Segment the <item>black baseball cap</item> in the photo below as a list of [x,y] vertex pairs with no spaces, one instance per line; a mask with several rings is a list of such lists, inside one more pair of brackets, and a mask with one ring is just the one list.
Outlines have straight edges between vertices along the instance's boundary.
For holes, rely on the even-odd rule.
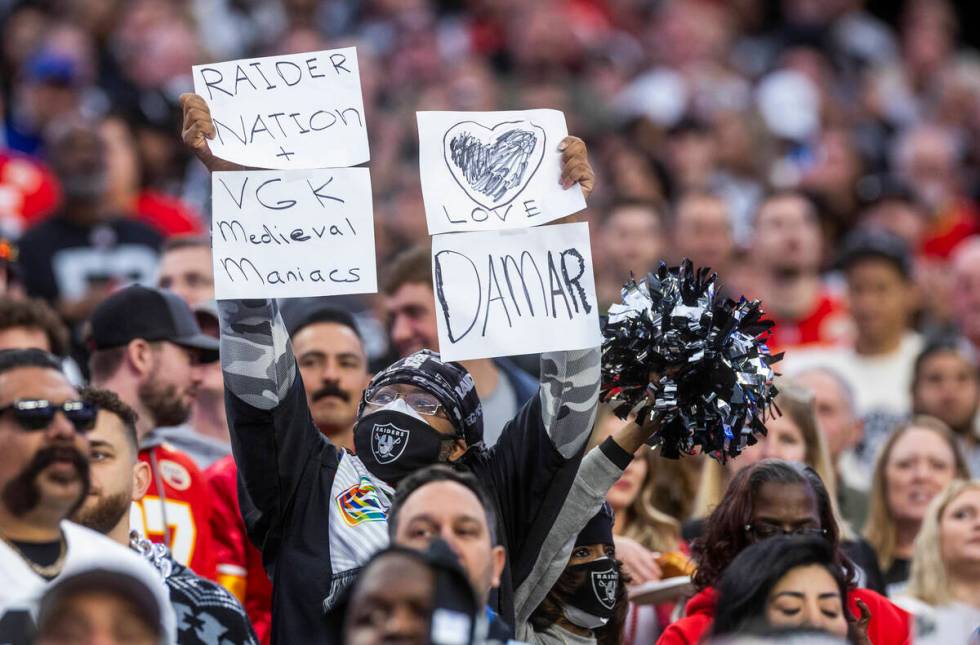
[[114,293],[97,306],[91,317],[91,343],[96,351],[122,346],[137,338],[149,341],[168,341],[181,346],[199,350],[201,362],[215,362],[218,358],[218,340],[203,333],[190,307],[178,296],[168,291],[136,285],[132,285]]
[[872,258],[884,260],[892,264],[906,280],[912,278],[912,265],[911,256],[907,245],[902,238],[890,232],[879,230],[869,230],[859,229],[848,235],[845,240],[838,261],[838,266],[845,271],[861,260]]

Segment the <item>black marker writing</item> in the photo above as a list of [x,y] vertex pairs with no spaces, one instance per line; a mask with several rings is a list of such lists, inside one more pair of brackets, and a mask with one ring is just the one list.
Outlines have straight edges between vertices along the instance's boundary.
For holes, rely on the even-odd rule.
[[[215,236],[220,235],[223,242],[238,243],[246,243],[254,245],[286,245],[314,240],[319,240],[346,236],[345,229],[338,225],[310,226],[308,230],[302,227],[295,227],[284,233],[275,224],[263,223],[256,231],[250,232],[238,219],[222,220],[215,220],[214,226]],[[349,219],[344,218],[353,236],[357,234]]]
[[[233,77],[226,81],[226,74],[220,68],[207,66],[200,68],[199,72],[207,90],[209,98],[214,99],[215,92],[234,97],[250,89],[254,92],[270,91],[283,86],[289,87],[296,86],[306,78],[313,79],[325,78],[329,75],[351,77],[352,73],[345,65],[347,59],[343,53],[334,53],[329,56],[331,66],[327,68],[331,73],[322,72],[317,57],[305,59],[302,65],[291,61],[281,60],[274,63],[262,60],[250,62],[246,65],[236,64]],[[225,69],[231,77],[230,66],[225,66]]]
[[[504,318],[508,327],[514,328],[515,318],[558,318],[560,303],[565,303],[561,313],[570,320],[592,312],[593,306],[581,284],[586,268],[584,256],[574,247],[558,251],[546,251],[537,256],[526,250],[515,256],[511,254],[487,254],[485,263],[477,262],[466,254],[452,250],[441,250],[434,254],[434,277],[436,296],[445,322],[447,336],[452,344],[458,343],[472,332],[477,322],[482,318],[480,336],[486,336],[492,316]],[[573,276],[566,265],[568,257],[579,261]],[[544,266],[548,276],[547,287],[544,280]],[[453,294],[452,304],[446,293]],[[475,296],[475,306],[470,296]]]
[[[327,191],[335,179],[333,174],[328,174],[322,183],[318,180],[319,186],[315,185],[310,179],[306,179],[305,184],[308,189],[300,188],[301,184],[287,183],[280,177],[273,177],[260,182],[254,191],[245,192],[250,177],[246,176],[237,191],[227,183],[235,180],[218,176],[218,180],[239,210],[243,210],[250,196],[254,193],[255,201],[263,208],[274,211],[289,210],[301,201],[310,205],[316,204],[325,209],[335,204],[345,204],[347,200],[336,191]],[[348,224],[353,232],[353,227],[348,220]]]
[[[342,107],[328,110],[320,109],[306,115],[300,112],[293,112],[287,115],[283,112],[249,115],[239,115],[239,124],[229,123],[212,115],[216,135],[220,143],[224,144],[227,134],[229,143],[235,141],[246,146],[258,141],[267,140],[278,141],[284,138],[328,130],[334,126],[346,128],[354,127],[363,128],[363,121],[360,111],[353,107]],[[281,120],[281,116],[287,116],[293,121]],[[274,126],[270,128],[268,122],[274,122]]]
[[257,282],[263,285],[269,285],[299,283],[356,283],[361,280],[360,267],[348,267],[343,269],[305,268],[298,266],[294,268],[271,268],[265,267],[260,270],[253,260],[246,257],[221,257],[218,262],[223,268],[229,283],[246,283]]

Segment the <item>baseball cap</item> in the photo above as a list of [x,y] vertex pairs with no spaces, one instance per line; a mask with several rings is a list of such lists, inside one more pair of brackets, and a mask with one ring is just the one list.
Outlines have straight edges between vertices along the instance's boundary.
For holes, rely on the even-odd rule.
[[144,580],[129,572],[114,569],[94,568],[65,576],[50,587],[45,593],[40,603],[38,622],[42,630],[52,617],[65,608],[63,603],[75,597],[95,593],[103,594],[109,593],[128,600],[139,619],[158,632],[162,631],[163,610],[157,597]]
[[843,244],[843,248],[837,263],[841,269],[846,270],[859,261],[870,258],[875,258],[887,261],[894,265],[904,278],[908,279],[912,278],[912,268],[911,259],[908,248],[903,239],[893,233],[881,230],[867,230],[859,229],[848,235]]
[[168,341],[184,347],[200,350],[200,361],[212,362],[218,359],[218,340],[203,333],[189,306],[178,296],[168,291],[133,284],[112,294],[96,308],[91,317],[91,342],[97,351],[122,346],[137,338],[149,341]]

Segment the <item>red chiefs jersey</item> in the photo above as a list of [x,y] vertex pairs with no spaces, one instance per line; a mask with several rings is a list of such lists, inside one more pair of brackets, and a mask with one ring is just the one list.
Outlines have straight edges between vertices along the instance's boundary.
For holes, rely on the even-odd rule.
[[150,465],[152,473],[150,486],[138,505],[143,526],[136,526],[150,541],[166,543],[176,561],[193,569],[197,574],[212,580],[216,579],[213,542],[212,537],[210,492],[203,474],[188,456],[165,441],[141,449],[139,455],[140,460]]
[[781,319],[771,313],[768,317],[775,322],[768,340],[767,345],[773,354],[790,347],[820,344],[838,344],[848,341],[852,334],[853,325],[844,302],[825,291],[821,293],[814,307],[806,316],[797,320]]
[[248,538],[238,505],[237,466],[230,454],[216,462],[205,471],[204,475],[211,490],[212,513],[211,520],[215,544],[217,580],[237,597],[243,605],[260,641],[267,644],[270,640],[272,585],[263,567],[260,552]]

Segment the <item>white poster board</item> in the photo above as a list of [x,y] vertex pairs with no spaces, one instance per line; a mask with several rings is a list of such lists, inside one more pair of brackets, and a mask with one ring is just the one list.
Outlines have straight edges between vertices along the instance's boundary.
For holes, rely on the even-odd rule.
[[545,223],[582,210],[586,205],[580,188],[577,184],[566,190],[560,184],[562,157],[557,145],[568,135],[563,112],[547,109],[522,111],[480,112],[417,112],[421,182],[429,233],[525,228]]
[[509,231],[481,232],[435,235],[432,240],[433,288],[435,292],[440,353],[444,360],[461,360],[550,351],[584,349],[600,346],[601,340],[588,226],[585,222]]
[[216,131],[216,138],[208,141],[212,152],[220,158],[254,168],[291,169],[353,166],[369,160],[369,150],[357,59],[355,47],[340,49],[224,62],[193,67],[194,91],[208,103]]
[[216,172],[212,174],[212,244],[216,299],[248,299],[306,297],[376,292],[377,284],[370,175],[367,167],[313,170]]

